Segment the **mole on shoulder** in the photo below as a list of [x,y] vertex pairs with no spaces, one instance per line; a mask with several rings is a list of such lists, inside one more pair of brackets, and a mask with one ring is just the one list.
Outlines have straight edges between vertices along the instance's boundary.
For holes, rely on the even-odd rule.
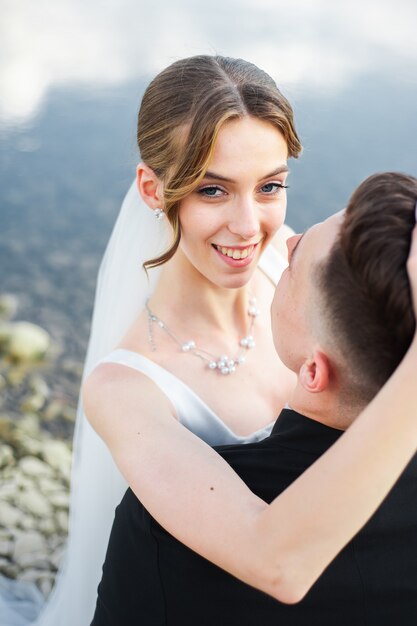
[[214,487],[212,486],[211,485],[210,490],[214,490]]

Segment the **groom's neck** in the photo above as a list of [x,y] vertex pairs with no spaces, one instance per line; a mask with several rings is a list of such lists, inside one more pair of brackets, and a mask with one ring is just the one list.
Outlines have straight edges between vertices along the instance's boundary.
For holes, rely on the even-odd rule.
[[333,428],[340,430],[346,430],[358,415],[361,409],[360,407],[348,406],[337,393],[328,390],[318,393],[308,393],[298,380],[297,384],[288,404],[292,409],[305,416]]

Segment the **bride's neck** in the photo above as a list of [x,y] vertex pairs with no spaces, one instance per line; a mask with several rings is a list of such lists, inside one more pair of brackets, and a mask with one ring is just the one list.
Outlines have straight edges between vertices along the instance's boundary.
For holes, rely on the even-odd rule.
[[150,300],[151,309],[167,323],[184,324],[201,327],[208,326],[214,330],[227,333],[239,331],[245,333],[248,321],[247,311],[250,297],[257,294],[251,292],[250,284],[234,289],[219,287],[200,274],[190,263],[180,263],[174,258],[163,267],[155,289]]

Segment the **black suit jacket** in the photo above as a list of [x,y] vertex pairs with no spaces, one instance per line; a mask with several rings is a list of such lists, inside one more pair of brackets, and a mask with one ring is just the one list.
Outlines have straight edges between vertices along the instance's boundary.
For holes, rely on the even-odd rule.
[[[413,459],[403,475],[372,519],[335,559],[303,600],[295,605],[285,605],[236,579],[187,548],[171,536],[151,517],[132,492],[128,490],[117,510],[98,592],[97,606],[92,626],[220,626],[282,625],[287,626],[417,626],[417,460]],[[242,478],[251,490],[269,503],[289,485],[335,442],[342,433],[285,408],[280,416],[269,438],[254,444],[217,447],[218,451]]]

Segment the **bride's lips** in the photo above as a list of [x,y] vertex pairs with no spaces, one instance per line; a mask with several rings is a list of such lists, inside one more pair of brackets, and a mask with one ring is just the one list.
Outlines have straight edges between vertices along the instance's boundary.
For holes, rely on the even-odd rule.
[[246,246],[238,246],[230,247],[213,244],[211,245],[219,257],[227,264],[232,267],[245,267],[251,263],[255,255],[255,251],[260,242]]

